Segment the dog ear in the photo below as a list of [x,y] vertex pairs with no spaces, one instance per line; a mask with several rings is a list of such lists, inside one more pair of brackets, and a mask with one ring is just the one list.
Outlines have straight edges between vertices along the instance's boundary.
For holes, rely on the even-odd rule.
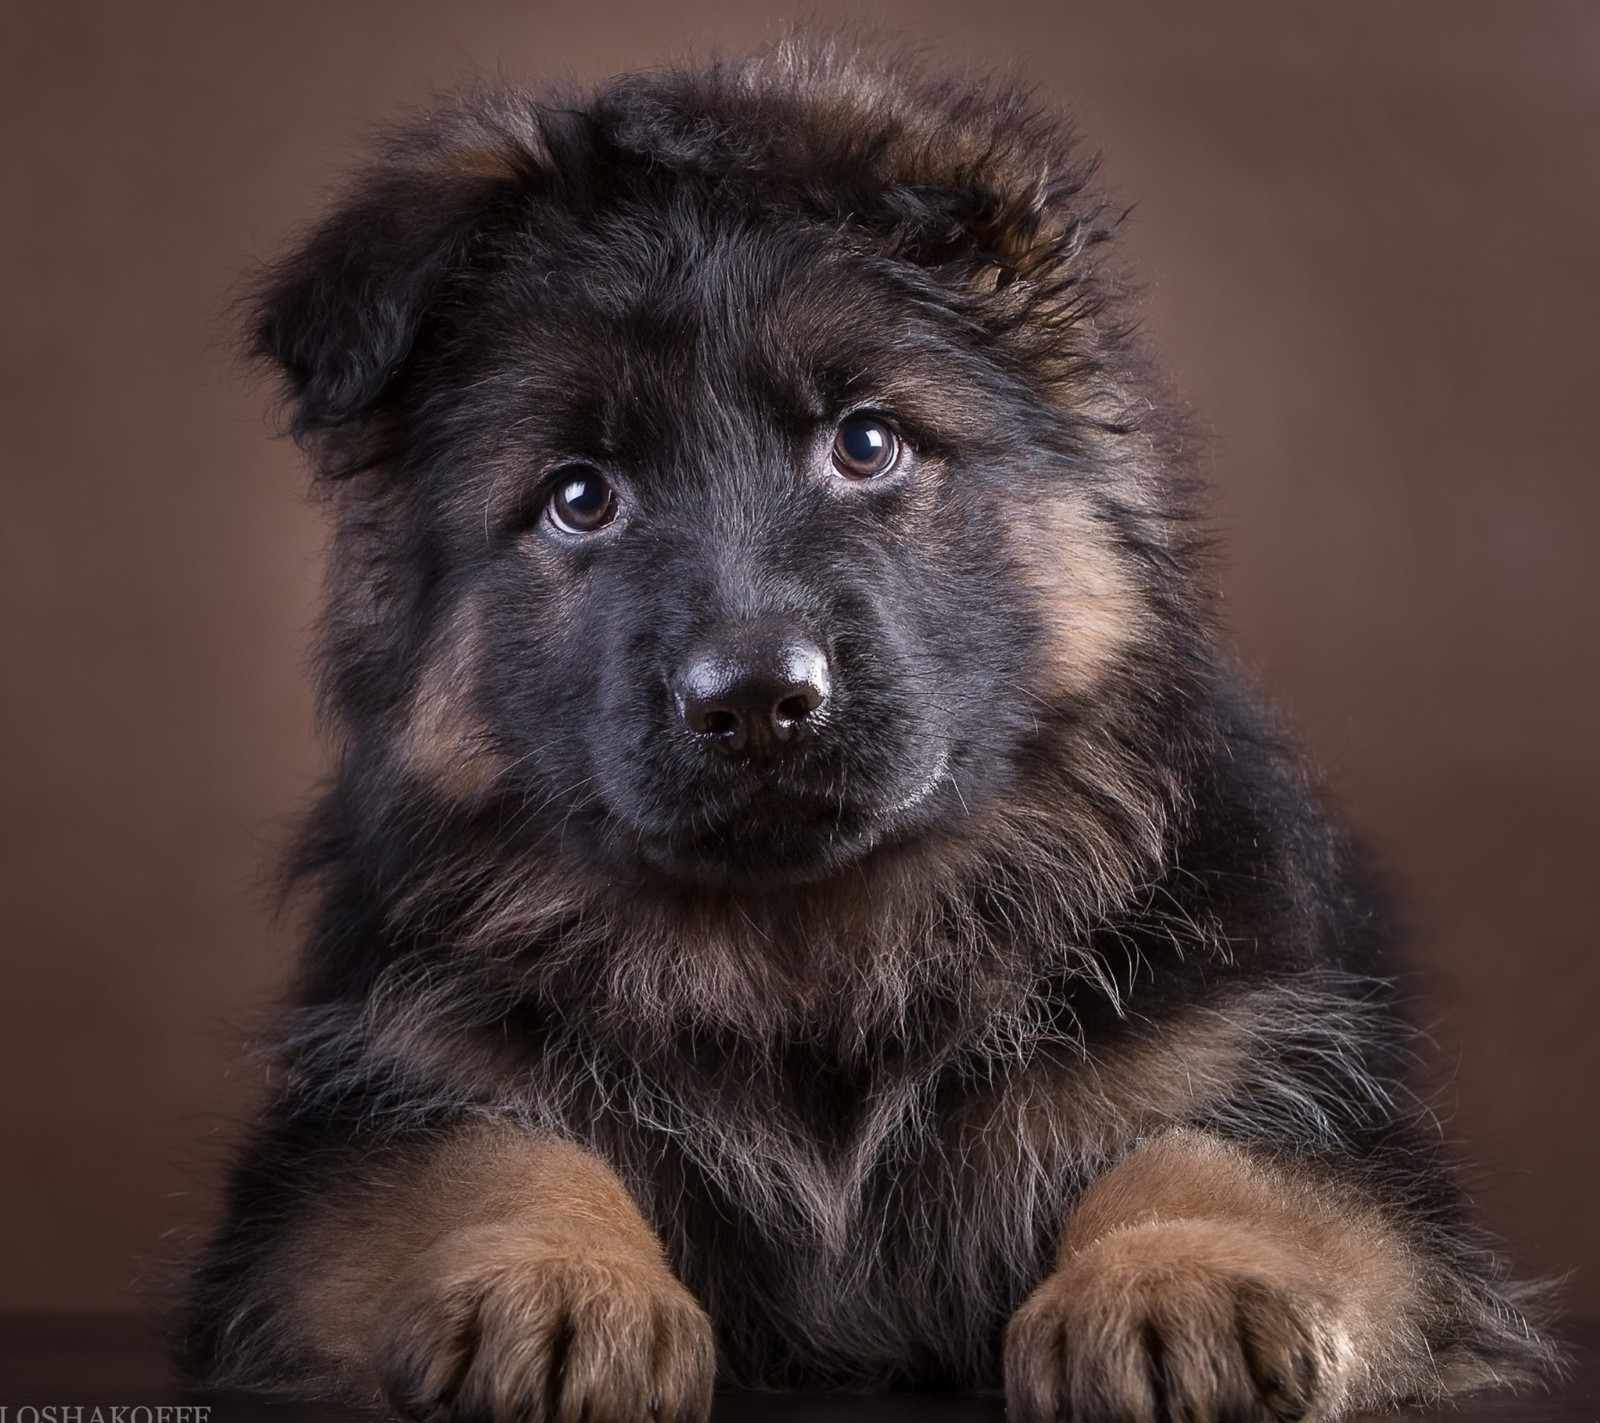
[[1034,278],[1051,266],[1085,227],[1084,215],[1069,208],[1043,177],[1007,188],[988,175],[974,172],[948,174],[939,182],[906,186],[890,192],[895,255],[923,268],[954,271],[978,287],[1000,288],[1019,278]]
[[480,101],[434,117],[391,141],[378,165],[368,171],[299,247],[268,271],[250,301],[248,329],[249,354],[281,372],[295,436],[305,440],[359,424],[386,406],[448,277],[470,261],[473,244],[540,169],[540,148],[530,116],[494,110]]
[[1084,250],[1112,237],[1116,224],[1106,199],[1093,188],[1096,159],[1077,154],[1069,127],[1034,109],[1024,90],[946,90],[933,95],[885,151],[886,197],[893,215],[897,255],[922,267],[947,269],[982,289],[1004,288],[1013,281],[1056,282],[1069,275]]

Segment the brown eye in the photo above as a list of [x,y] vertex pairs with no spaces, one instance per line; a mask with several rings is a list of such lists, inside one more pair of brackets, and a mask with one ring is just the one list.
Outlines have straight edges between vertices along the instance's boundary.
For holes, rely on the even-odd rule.
[[898,463],[902,444],[894,432],[882,419],[864,414],[847,417],[839,426],[832,448],[832,460],[836,470],[849,478],[868,479],[888,473]]
[[595,532],[611,522],[617,511],[616,495],[609,483],[595,470],[579,465],[562,472],[548,506],[548,517],[555,527],[568,534],[583,534]]

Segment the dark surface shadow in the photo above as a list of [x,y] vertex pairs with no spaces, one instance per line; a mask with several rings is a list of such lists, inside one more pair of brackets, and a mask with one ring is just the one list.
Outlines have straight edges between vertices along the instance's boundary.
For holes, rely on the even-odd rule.
[[[168,1364],[158,1326],[138,1315],[107,1313],[0,1313],[0,1402],[4,1423],[269,1423],[300,1423],[373,1416],[318,1405],[272,1401],[257,1396],[189,1389]],[[939,1393],[840,1395],[723,1393],[718,1395],[712,1423],[1002,1423],[1004,1404],[995,1396]],[[1380,1418],[1416,1423],[1600,1423],[1600,1370],[1596,1357],[1600,1326],[1585,1324],[1564,1328],[1575,1361],[1570,1376],[1546,1392],[1481,1394],[1442,1409],[1406,1409]],[[156,1414],[155,1409],[181,1407],[197,1412]]]

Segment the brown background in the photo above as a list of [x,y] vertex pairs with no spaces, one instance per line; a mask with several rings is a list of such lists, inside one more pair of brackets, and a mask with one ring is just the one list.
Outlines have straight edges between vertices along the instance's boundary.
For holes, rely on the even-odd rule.
[[[1385,848],[1412,907],[1452,1129],[1475,1159],[1479,1205],[1526,1270],[1577,1269],[1570,1297],[1600,1309],[1600,1224],[1596,1212],[1595,864],[1600,855],[1600,532],[1595,331],[1600,312],[1600,5],[1544,3],[1057,3],[881,0],[863,13],[959,62],[1014,64],[1080,113],[1120,193],[1137,203],[1128,243],[1148,280],[1148,329],[1211,430],[1218,519],[1231,547],[1226,591],[1243,654],[1299,723],[1354,823]],[[360,0],[203,4],[9,0],[0,16],[4,506],[0,526],[0,1306],[112,1306],[172,1243],[161,1232],[204,1213],[219,1138],[250,1091],[237,1043],[283,979],[293,933],[269,919],[261,886],[273,842],[319,770],[302,655],[314,604],[321,536],[292,449],[269,439],[260,399],[231,364],[224,304],[232,281],[308,217],[373,120],[470,71],[593,77],[714,42],[736,50],[775,32],[777,4]]]

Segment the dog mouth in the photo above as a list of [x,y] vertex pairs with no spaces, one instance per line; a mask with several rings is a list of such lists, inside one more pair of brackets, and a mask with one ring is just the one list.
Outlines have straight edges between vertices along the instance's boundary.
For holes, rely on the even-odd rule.
[[951,762],[948,748],[941,747],[930,770],[910,793],[884,811],[883,815],[890,819],[909,815],[933,797],[950,778]]
[[855,864],[885,844],[914,836],[933,807],[952,791],[960,804],[949,750],[942,747],[911,787],[890,799],[861,802],[841,798],[768,789],[748,795],[733,805],[687,815],[681,824],[662,830],[637,830],[634,843],[645,866],[672,879],[706,886],[749,887],[804,884]]

